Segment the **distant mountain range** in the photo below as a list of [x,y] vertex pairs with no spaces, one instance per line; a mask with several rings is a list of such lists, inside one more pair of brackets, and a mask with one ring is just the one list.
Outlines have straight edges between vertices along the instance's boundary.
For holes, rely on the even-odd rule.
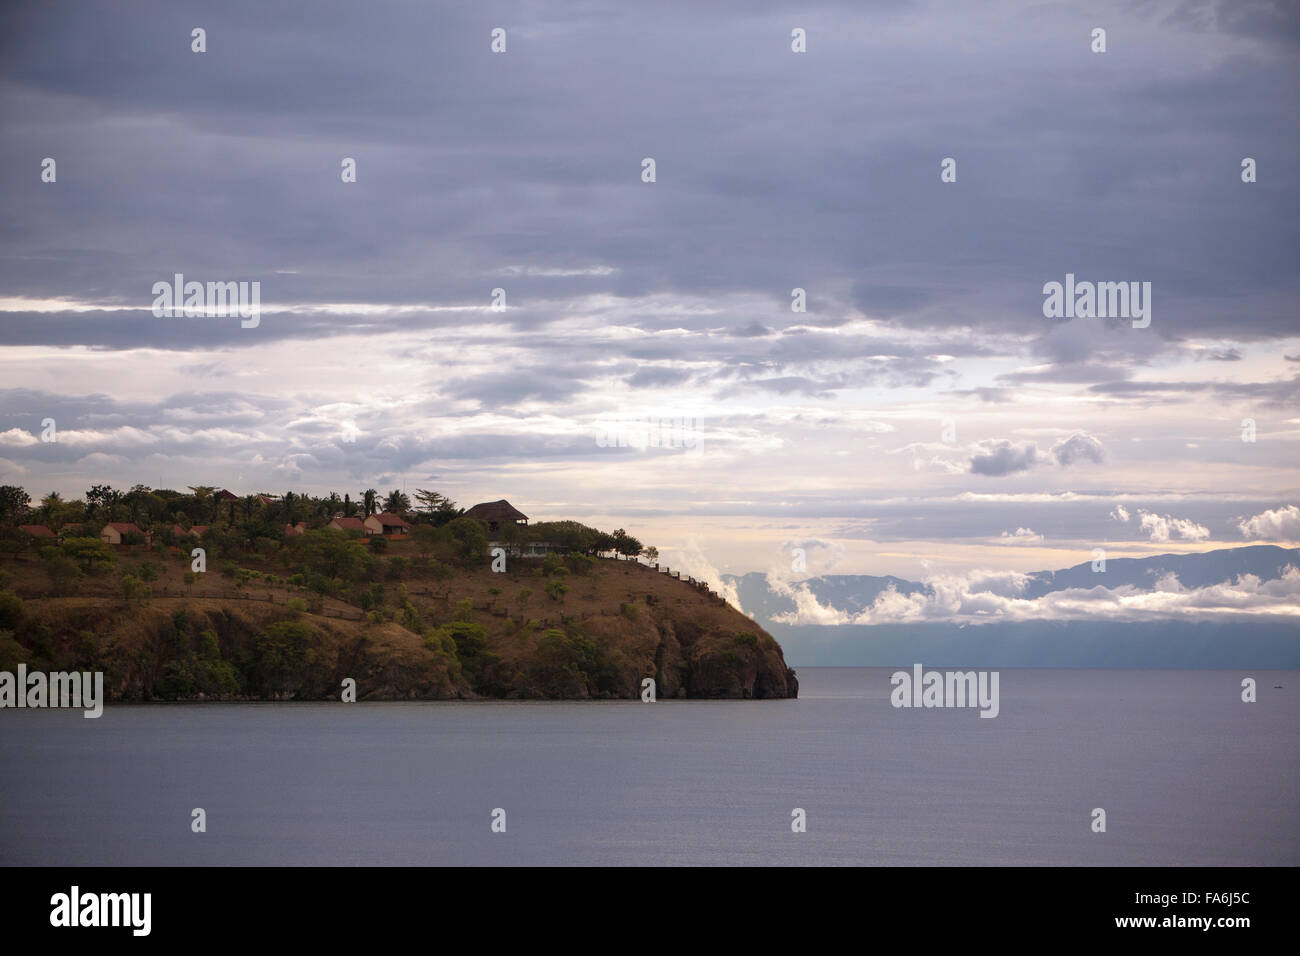
[[[1190,668],[1300,668],[1300,619],[1270,612],[1253,617],[1219,613],[1212,593],[1203,602],[1206,612],[1140,620],[1089,619],[1087,612],[1057,617],[1050,602],[1055,592],[1085,593],[1086,597],[1113,592],[1164,595],[1226,585],[1230,592],[1217,603],[1232,608],[1232,590],[1247,574],[1264,582],[1277,582],[1289,568],[1300,568],[1300,550],[1269,546],[1251,546],[1194,554],[1166,554],[1143,558],[1108,558],[1104,573],[1095,572],[1090,562],[1063,569],[1030,573],[1013,596],[1026,602],[1047,598],[1042,618],[1018,619],[891,621],[849,624],[890,591],[922,602],[936,597],[933,586],[888,575],[826,575],[791,582],[770,581],[767,574],[725,575],[722,580],[736,587],[742,609],[778,638],[793,666],[903,666],[917,662],[971,666],[1148,667]],[[793,591],[806,587],[821,609],[846,622],[832,625],[801,623]],[[1283,584],[1273,606],[1296,605]]]

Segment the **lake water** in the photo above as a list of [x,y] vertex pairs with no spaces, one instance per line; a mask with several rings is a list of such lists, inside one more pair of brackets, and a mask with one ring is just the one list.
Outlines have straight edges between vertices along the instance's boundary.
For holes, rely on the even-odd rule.
[[[1001,670],[999,717],[982,720],[975,709],[894,709],[889,702],[891,668],[804,668],[799,700],[750,702],[435,703],[110,705],[99,720],[82,719],[79,711],[0,710],[0,862],[12,865],[443,864],[1036,864],[1139,865],[1300,864],[1300,672]],[[1240,680],[1248,674],[1258,680],[1258,703],[1241,703]],[[807,811],[807,833],[791,833],[792,808]],[[191,833],[191,809],[206,810],[207,833]],[[1107,833],[1091,832],[1092,809],[1106,810]],[[493,809],[505,809],[506,833],[490,832]]]

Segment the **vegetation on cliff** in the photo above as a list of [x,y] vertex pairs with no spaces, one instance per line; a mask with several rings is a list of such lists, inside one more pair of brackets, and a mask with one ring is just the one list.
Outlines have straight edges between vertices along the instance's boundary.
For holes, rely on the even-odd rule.
[[[504,571],[492,571],[485,524],[457,516],[441,524],[416,525],[412,534],[366,540],[348,532],[320,528],[296,535],[245,535],[236,527],[210,528],[197,540],[109,547],[96,538],[66,535],[0,551],[0,669],[103,670],[110,700],[339,699],[345,678],[355,679],[357,700],[488,698],[539,699],[638,698],[644,677],[654,678],[658,697],[772,698],[796,696],[797,682],[774,639],[751,620],[706,590],[600,547],[615,540],[640,552],[640,543],[620,532],[610,536],[570,521],[529,528],[566,552],[532,558],[510,553]],[[192,547],[204,547],[207,571],[192,571]]]

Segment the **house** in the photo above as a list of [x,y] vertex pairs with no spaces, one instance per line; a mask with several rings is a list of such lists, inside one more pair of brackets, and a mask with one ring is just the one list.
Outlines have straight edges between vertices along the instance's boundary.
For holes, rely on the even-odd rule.
[[200,526],[196,525],[191,527],[190,532],[193,536],[198,537],[202,536],[208,529],[208,526]]
[[355,531],[365,534],[367,530],[365,525],[362,520],[354,517],[335,517],[326,527],[337,530],[348,531]]
[[303,534],[307,529],[305,523],[300,522],[295,525],[285,524],[283,532],[286,537],[297,536]]
[[191,532],[184,529],[179,525],[173,524],[170,529],[170,532],[174,539],[179,540],[189,536]]
[[238,496],[231,492],[225,489],[222,489],[214,495],[221,501],[236,501],[240,500]]
[[54,538],[57,536],[49,528],[43,525],[35,524],[25,524],[17,526],[19,531],[34,537],[43,538]]
[[507,501],[503,499],[494,502],[480,503],[475,505],[466,512],[465,516],[478,519],[488,523],[490,532],[496,532],[502,524],[527,525],[528,517],[516,509]]
[[365,519],[364,524],[365,532],[370,535],[404,535],[410,533],[411,525],[396,514],[386,512],[384,513],[371,515]]
[[122,545],[123,536],[132,533],[143,535],[144,533],[134,523],[126,522],[110,522],[103,527],[100,532],[100,537],[103,542],[110,545]]

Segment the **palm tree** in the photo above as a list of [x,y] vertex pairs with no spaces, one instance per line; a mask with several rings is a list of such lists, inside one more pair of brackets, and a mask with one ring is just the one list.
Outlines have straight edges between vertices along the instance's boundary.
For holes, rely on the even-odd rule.
[[398,490],[393,490],[387,497],[384,503],[386,512],[394,514],[403,514],[410,510],[410,500],[406,494]]
[[372,488],[366,490],[363,494],[363,504],[365,517],[368,517],[374,513],[378,492]]

